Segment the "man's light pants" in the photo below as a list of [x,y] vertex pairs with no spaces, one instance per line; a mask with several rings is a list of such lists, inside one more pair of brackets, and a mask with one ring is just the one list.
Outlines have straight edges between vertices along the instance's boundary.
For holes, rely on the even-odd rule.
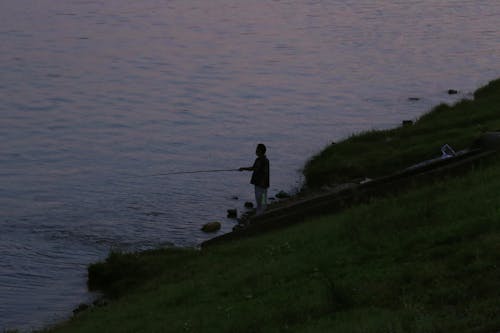
[[262,187],[256,186],[255,185],[255,190],[256,210],[256,215],[258,215],[262,214],[265,210],[267,206],[267,189]]

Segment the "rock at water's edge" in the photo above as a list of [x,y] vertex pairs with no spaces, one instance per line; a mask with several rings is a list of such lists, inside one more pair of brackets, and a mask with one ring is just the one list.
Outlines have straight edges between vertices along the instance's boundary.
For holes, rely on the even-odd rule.
[[203,227],[201,229],[202,231],[207,232],[213,232],[218,231],[221,227],[221,223],[219,222],[210,222],[203,225]]
[[237,218],[237,210],[235,209],[228,209],[227,212],[227,217],[230,218]]

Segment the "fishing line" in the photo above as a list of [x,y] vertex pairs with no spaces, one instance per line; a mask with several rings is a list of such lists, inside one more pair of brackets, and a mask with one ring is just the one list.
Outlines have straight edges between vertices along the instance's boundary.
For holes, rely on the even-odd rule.
[[129,178],[138,178],[153,177],[162,176],[177,175],[186,174],[207,173],[227,172],[238,171],[239,171],[239,169],[215,169],[211,170],[206,170],[186,171],[182,171],[163,173],[144,175],[136,175],[134,176],[130,175]]

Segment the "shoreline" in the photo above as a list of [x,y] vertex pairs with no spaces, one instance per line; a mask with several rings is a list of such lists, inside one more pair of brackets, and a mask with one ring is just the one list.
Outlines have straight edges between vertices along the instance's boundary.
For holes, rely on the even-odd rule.
[[496,158],[497,152],[500,147],[500,132],[493,135],[498,137],[494,146],[478,148],[471,150],[462,151],[460,155],[445,159],[439,159],[430,164],[402,171],[372,180],[342,184],[331,190],[327,190],[320,194],[310,195],[300,199],[291,197],[291,202],[283,201],[283,207],[271,209],[260,216],[251,216],[245,225],[228,233],[210,239],[200,244],[202,250],[220,244],[254,236],[271,230],[284,228],[302,222],[308,218],[335,213],[352,206],[366,202],[375,197],[382,197],[396,194],[416,180],[436,179],[458,173],[462,170],[481,163],[486,164],[488,160]]
[[[336,149],[339,145],[344,144],[355,141],[359,138],[365,135],[372,136],[376,133],[391,133],[391,135],[394,135],[393,131],[399,130],[403,132],[407,131],[408,127],[401,126],[403,127],[381,131],[373,131],[365,133],[361,133],[347,139],[347,140],[327,148],[318,155],[324,154],[325,151],[333,147]],[[470,157],[474,160],[462,163],[462,165],[458,165],[457,170],[464,166],[468,169],[472,165],[477,165],[474,163],[479,162],[477,163],[481,164],[484,158],[488,159],[490,158],[494,160],[497,153],[493,153],[488,150],[487,151],[483,151],[475,155],[478,152],[474,152]],[[401,180],[401,174],[396,172],[395,174],[384,176],[387,178],[374,178],[375,181],[371,181],[361,184],[357,184],[357,186],[362,186],[365,188],[378,188],[373,184],[380,186],[377,190],[384,189],[386,184],[383,182],[390,180],[386,177],[399,178],[395,180]],[[428,113],[424,114],[421,118],[425,119],[432,118],[432,113],[441,114],[449,109],[453,110],[455,107],[461,103],[473,103],[473,101],[462,101],[453,106],[448,106],[444,107],[443,105],[437,107],[433,110]],[[134,254],[124,254],[123,256],[128,258],[128,259],[137,257],[146,256],[155,255],[155,252],[162,252],[161,248],[160,250],[156,250],[141,252]],[[310,220],[311,218],[315,218],[315,216],[323,216],[323,214],[330,214],[336,209],[328,210],[326,211],[321,211],[320,214],[312,214],[310,211],[299,218],[300,221],[306,220]],[[349,193],[351,196],[353,192],[351,188],[344,188],[339,190],[334,194],[335,190],[330,190],[330,193],[325,195],[331,200],[333,195]],[[437,174],[437,178],[443,177],[444,174],[450,171],[450,169],[446,168],[448,164],[453,164],[456,160],[452,159],[448,160],[437,168],[436,169],[443,167],[446,169],[443,173],[438,173],[431,176],[431,177],[435,177]],[[359,204],[365,202],[370,202],[374,197],[374,193],[367,193],[369,194],[365,197],[369,200],[360,200],[359,195],[354,195],[355,199],[353,204]],[[106,267],[106,263],[98,263],[90,266],[89,271],[89,275],[91,275],[92,267],[94,268],[94,274],[100,270]],[[232,242],[224,242],[224,241],[217,243],[217,241],[208,241],[204,242],[211,245],[214,243],[216,251],[220,249],[220,245],[233,243],[234,244],[230,246],[238,246]],[[170,252],[171,251],[174,253],[173,256],[178,256],[182,258],[185,254],[184,251],[187,249],[168,249],[164,251]],[[500,80],[495,80],[490,82],[487,86],[480,88],[475,93],[483,91],[489,86],[493,86],[500,91],[496,86],[500,86]],[[271,212],[274,217],[278,216],[279,220],[281,212],[282,213],[291,207],[287,207],[283,208],[278,208],[279,211]],[[350,204],[346,205],[345,202],[346,198],[342,198],[342,202],[341,206],[342,210],[349,207]],[[248,235],[253,236],[262,233],[260,232],[255,232],[251,231]],[[100,305],[94,307],[90,307],[84,310],[91,310],[94,308],[98,310],[101,306]],[[232,238],[226,234],[215,238]],[[292,197],[288,202],[293,202],[294,200],[298,200],[298,197]],[[110,284],[106,288],[107,288],[117,281],[112,281],[110,280],[106,282]],[[473,141],[468,140],[468,146],[472,145]],[[284,204],[286,207],[286,200],[276,205]],[[205,251],[203,244],[201,244],[202,249],[201,254]],[[47,330],[43,330],[43,332],[53,332],[49,329]],[[265,216],[263,219],[264,221],[271,216]],[[127,259],[120,264],[127,264]],[[419,121],[418,121],[411,127],[417,126]],[[320,201],[325,198],[315,198]],[[318,157],[314,157],[310,160],[313,161]],[[210,249],[209,254],[212,250],[212,246],[209,246]],[[76,318],[80,316],[80,314],[75,314]],[[369,138],[371,143],[373,143],[373,139]],[[102,306],[108,305],[106,301]],[[280,229],[284,226],[278,226],[278,229]],[[121,279],[120,275],[117,275],[118,279]],[[333,186],[330,182],[328,186]],[[318,191],[318,186],[314,188]],[[242,239],[239,237],[234,237],[237,239]],[[425,172],[432,171],[427,169]],[[411,175],[419,174],[418,172]],[[484,132],[481,128],[480,132]],[[407,187],[407,185],[403,185],[403,187]],[[355,189],[359,191],[359,187]],[[464,142],[461,137],[461,142]],[[460,148],[465,148],[463,147],[457,146]],[[413,162],[419,162],[418,160]],[[470,165],[469,162],[473,162]],[[105,279],[110,277],[104,277]],[[137,280],[136,283],[140,283]],[[72,319],[68,320],[71,322]],[[324,172],[323,170],[320,172]],[[309,199],[305,199],[306,201]],[[447,109],[444,111],[442,110]],[[413,180],[409,181],[412,182]],[[313,208],[316,209],[317,207]]]

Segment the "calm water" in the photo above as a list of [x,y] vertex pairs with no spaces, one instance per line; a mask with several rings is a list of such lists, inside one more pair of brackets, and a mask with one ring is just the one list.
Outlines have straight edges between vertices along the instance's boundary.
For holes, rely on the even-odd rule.
[[[404,119],[414,119],[436,104],[467,97],[475,88],[500,75],[500,3],[495,0],[454,1],[288,0],[141,0],[1,0],[0,13],[0,328],[37,328],[69,316],[74,306],[93,297],[85,291],[86,264],[104,258],[110,249],[143,249],[166,245],[195,246],[209,237],[198,229],[211,220],[223,221],[222,233],[232,229],[234,222],[225,218],[226,208],[241,208],[252,196],[248,173],[193,174],[162,177],[130,177],[174,171],[235,168],[252,164],[256,142],[267,143],[272,167],[271,194],[300,186],[300,170],[307,158],[332,141],[361,130],[394,126]],[[450,87],[462,91],[458,97],[450,97],[445,93]],[[422,98],[412,103],[408,97]]]

